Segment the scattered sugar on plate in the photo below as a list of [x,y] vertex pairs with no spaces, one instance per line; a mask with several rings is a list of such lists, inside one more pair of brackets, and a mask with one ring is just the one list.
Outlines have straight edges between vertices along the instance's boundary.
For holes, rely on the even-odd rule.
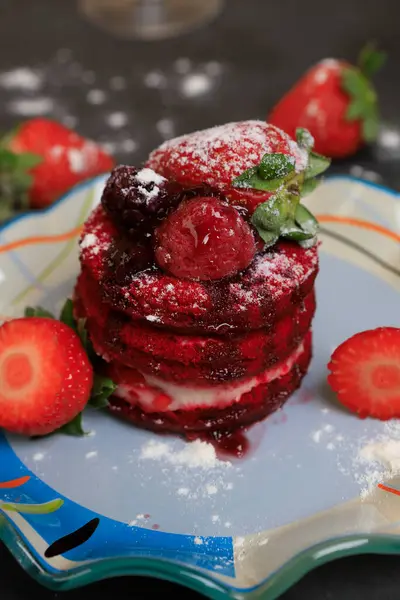
[[125,89],[126,87],[126,79],[122,76],[114,76],[110,78],[109,84],[110,88],[115,91],[120,91]]
[[181,91],[184,96],[190,98],[203,95],[210,91],[213,86],[213,82],[211,78],[205,73],[192,73],[183,78],[181,85]]
[[383,126],[380,131],[378,137],[377,142],[379,146],[387,150],[396,150],[400,149],[400,131],[391,127]]
[[42,461],[44,459],[45,455],[45,454],[41,452],[38,452],[34,454],[33,457],[32,457],[35,462]]
[[106,117],[106,124],[112,128],[117,129],[124,127],[128,122],[128,117],[126,113],[120,111],[116,111],[111,113]]
[[85,457],[87,458],[85,459],[91,459],[97,457],[98,454],[97,451],[91,451],[87,453],[86,453]]
[[160,89],[165,87],[167,81],[165,75],[159,71],[151,71],[146,74],[144,78],[144,83],[147,87],[156,89]]
[[177,59],[176,59],[173,65],[175,71],[179,74],[183,75],[189,73],[192,67],[192,63],[190,59],[186,57],[181,57]]
[[156,128],[157,130],[164,139],[169,139],[173,137],[174,133],[174,122],[169,118],[163,118],[156,122]]
[[212,77],[216,77],[220,75],[223,71],[223,67],[221,63],[217,61],[209,61],[204,65],[204,69],[207,74]]
[[36,70],[26,67],[19,67],[0,74],[0,86],[6,89],[17,89],[31,91],[38,91],[42,85],[43,79],[43,74]]
[[87,102],[94,105],[98,105],[103,104],[106,100],[106,95],[104,91],[99,89],[91,89],[87,94],[86,98]]
[[192,468],[212,469],[223,466],[224,467],[231,466],[230,462],[218,460],[214,447],[210,444],[200,440],[196,440],[188,443],[180,450],[174,450],[172,446],[166,442],[161,442],[157,440],[150,440],[142,446],[140,454],[140,459],[145,460],[154,460],[163,461],[178,467],[182,466]]
[[38,97],[34,98],[22,98],[11,101],[7,106],[9,112],[13,114],[27,117],[40,116],[50,113],[54,108],[54,99],[47,97]]
[[218,490],[217,486],[216,486],[212,484],[207,484],[206,487],[206,493],[209,495],[213,495],[217,494]]

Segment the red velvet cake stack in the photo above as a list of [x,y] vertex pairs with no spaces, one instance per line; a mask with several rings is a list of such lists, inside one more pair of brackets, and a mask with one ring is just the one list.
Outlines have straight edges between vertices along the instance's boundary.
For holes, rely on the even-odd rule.
[[230,431],[261,419],[280,407],[299,385],[308,368],[311,356],[311,325],[315,310],[314,282],[318,269],[315,219],[300,203],[302,191],[322,169],[323,158],[312,153],[312,137],[300,130],[297,143],[273,126],[255,120],[221,126],[168,141],[151,154],[144,168],[117,166],[106,184],[101,203],[87,220],[80,243],[81,272],[76,287],[74,301],[76,317],[84,319],[95,350],[105,361],[105,370],[118,386],[110,402],[110,411],[142,427],[191,435],[195,432]]

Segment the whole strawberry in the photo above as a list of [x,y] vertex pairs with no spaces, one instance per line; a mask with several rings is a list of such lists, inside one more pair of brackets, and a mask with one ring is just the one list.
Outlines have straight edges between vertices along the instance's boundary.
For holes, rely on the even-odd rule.
[[262,121],[250,120],[241,122],[234,122],[185,135],[165,142],[150,154],[146,166],[167,178],[176,182],[188,189],[205,184],[218,191],[232,204],[245,206],[252,213],[259,204],[267,200],[271,195],[268,191],[250,186],[236,187],[233,181],[245,171],[258,165],[265,154],[284,154],[290,158],[298,171],[306,169],[306,156],[294,141],[282,131],[271,125]]
[[331,158],[344,158],[352,155],[365,144],[373,142],[377,136],[379,121],[379,115],[377,95],[371,80],[372,76],[383,64],[387,56],[382,52],[378,52],[371,46],[367,46],[360,54],[357,67],[345,61],[333,59],[324,60],[313,67],[293,86],[271,111],[267,118],[268,122],[273,124],[293,136],[298,127],[306,128],[315,138],[315,151]]
[[97,145],[57,122],[43,118],[34,118],[23,123],[0,143],[0,220],[9,217],[17,209],[24,209],[28,207],[41,208],[48,206],[79,182],[96,175],[110,171],[115,161]]

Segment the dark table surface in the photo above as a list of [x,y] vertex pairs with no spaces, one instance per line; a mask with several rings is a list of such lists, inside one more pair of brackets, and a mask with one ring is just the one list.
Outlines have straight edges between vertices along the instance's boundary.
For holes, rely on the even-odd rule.
[[[400,190],[400,116],[400,39],[399,30],[400,0],[336,0],[330,3],[313,0],[227,0],[224,12],[212,23],[191,33],[165,41],[149,42],[118,40],[98,30],[80,16],[75,0],[0,0],[0,130],[7,130],[24,118],[42,112],[75,127],[84,134],[105,144],[121,162],[140,163],[164,138],[228,121],[264,117],[273,103],[310,64],[324,57],[342,57],[353,59],[366,41],[375,39],[390,54],[387,66],[376,78],[382,105],[383,132],[377,144],[349,161],[333,164],[332,171],[351,173]],[[400,598],[400,557],[365,556],[342,560],[320,568],[307,576],[283,596],[283,600],[344,600],[371,599],[388,600]],[[65,594],[72,600],[96,598],[100,592],[122,598],[171,593],[177,597],[194,598],[195,594],[171,584],[150,580],[125,578],[96,585]],[[4,548],[0,546],[0,600],[24,600],[36,592],[45,600],[53,600],[56,594],[41,589],[25,575]],[[30,86],[26,76],[4,78],[4,73],[19,67],[30,68]],[[187,79],[194,74],[199,75],[197,89]],[[32,68],[37,76],[32,83]]]

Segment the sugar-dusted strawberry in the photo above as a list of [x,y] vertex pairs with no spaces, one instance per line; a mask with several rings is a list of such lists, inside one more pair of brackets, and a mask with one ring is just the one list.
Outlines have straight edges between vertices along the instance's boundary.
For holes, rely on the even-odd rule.
[[[45,118],[34,118],[23,123],[0,143],[0,188],[3,206],[12,212],[13,207],[22,208],[29,206],[39,208],[49,205],[76,184],[86,179],[111,170],[114,164],[114,160],[96,144],[88,140],[61,124]],[[4,211],[3,217],[10,216]]]
[[245,171],[258,165],[265,154],[283,154],[291,158],[297,171],[303,171],[307,165],[307,154],[286,134],[274,126],[260,121],[250,121],[231,123],[182,136],[168,141],[152,152],[147,162],[147,166],[168,179],[176,181],[186,188],[207,184],[223,193],[230,203],[245,205],[251,213],[261,203],[266,201],[272,194],[268,191],[233,186],[231,182]]
[[379,117],[377,95],[370,78],[382,65],[385,59],[384,53],[375,51],[372,47],[367,47],[361,52],[357,67],[342,60],[330,59],[324,60],[311,68],[286,94],[276,105],[267,117],[268,121],[293,136],[298,127],[306,128],[315,138],[315,151],[332,158],[340,158],[351,156],[362,146],[375,140],[378,131]]
[[400,417],[400,328],[384,327],[359,333],[350,338],[336,348],[327,367],[330,371],[328,382],[332,389],[336,392],[339,402],[357,414],[360,418],[373,417],[383,420]]
[[249,266],[256,252],[256,245],[254,236],[249,225],[234,207],[214,197],[200,197],[182,203],[175,212],[170,215],[156,231],[156,245],[155,254],[158,264],[168,272],[180,278],[203,280],[214,280],[233,275]]
[[44,435],[50,433],[67,424],[81,412],[89,400],[93,379],[93,370],[86,353],[78,336],[72,329],[63,323],[51,318],[30,317],[12,320],[5,323],[0,327],[0,426],[12,432],[27,435]]

